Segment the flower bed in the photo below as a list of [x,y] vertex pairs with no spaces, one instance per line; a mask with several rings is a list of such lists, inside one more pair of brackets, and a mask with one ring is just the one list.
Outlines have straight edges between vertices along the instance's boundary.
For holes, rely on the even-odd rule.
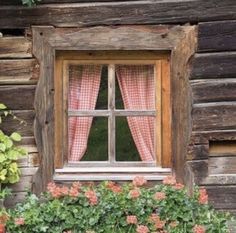
[[31,194],[23,204],[18,204],[14,210],[9,211],[9,218],[6,224],[7,233],[37,233],[41,232],[54,233],[227,233],[228,229],[226,223],[229,218],[227,214],[217,212],[208,205],[208,197],[205,189],[196,188],[194,194],[190,197],[182,184],[176,183],[175,177],[167,177],[162,184],[154,187],[147,188],[145,179],[141,177],[136,177],[132,183],[125,184],[121,186],[113,182],[106,181],[96,186],[92,184],[83,186],[79,183],[73,183],[71,187],[62,186],[58,186],[53,183],[48,185],[48,191],[39,198]]

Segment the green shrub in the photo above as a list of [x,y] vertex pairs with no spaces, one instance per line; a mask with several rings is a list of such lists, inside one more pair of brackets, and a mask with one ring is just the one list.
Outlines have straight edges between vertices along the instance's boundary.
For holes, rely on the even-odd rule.
[[52,183],[48,185],[48,191],[39,198],[32,194],[28,196],[25,202],[16,206],[13,210],[9,211],[10,218],[7,223],[7,232],[12,233],[37,233],[41,232],[54,233],[145,233],[227,233],[228,229],[226,223],[229,218],[228,214],[218,212],[208,205],[208,197],[205,190],[196,188],[193,196],[189,196],[186,189],[182,185],[177,183],[173,177],[167,177],[163,184],[148,188],[143,186],[146,181],[141,177],[136,177],[133,183],[127,183],[122,186],[108,181],[102,183],[96,186],[92,185],[82,186],[78,183],[73,183],[72,187],[61,186],[59,187]]
[[22,0],[22,4],[25,5],[29,6],[30,7],[35,6],[37,2],[40,2],[42,0]]

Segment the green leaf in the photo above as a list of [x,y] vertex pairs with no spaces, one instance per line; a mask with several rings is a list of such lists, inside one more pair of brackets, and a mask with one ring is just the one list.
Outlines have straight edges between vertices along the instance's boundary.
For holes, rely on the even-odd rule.
[[0,110],[2,110],[7,109],[6,105],[5,105],[1,103],[0,104]]
[[13,140],[19,142],[17,141],[21,141],[21,135],[15,132],[11,134],[10,138]]
[[2,143],[0,143],[0,151],[5,152],[6,148],[6,145]]

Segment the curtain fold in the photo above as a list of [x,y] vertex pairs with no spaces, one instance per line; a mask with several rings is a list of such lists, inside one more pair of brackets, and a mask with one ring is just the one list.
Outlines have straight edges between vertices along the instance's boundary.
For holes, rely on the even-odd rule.
[[[155,110],[155,96],[154,73],[154,67],[151,65],[118,65],[116,71],[117,77],[125,109],[134,110]],[[128,124],[134,141],[142,161],[153,161],[155,157],[154,156],[154,132],[155,118],[153,117],[139,116],[137,117],[127,117]]]
[[[69,109],[78,110],[94,110],[96,105],[99,90],[101,79],[101,72],[102,66],[98,65],[82,65],[78,66],[72,66],[69,73]],[[85,153],[87,149],[88,138],[92,123],[93,117],[70,117],[68,124],[69,146],[69,161],[80,161]]]

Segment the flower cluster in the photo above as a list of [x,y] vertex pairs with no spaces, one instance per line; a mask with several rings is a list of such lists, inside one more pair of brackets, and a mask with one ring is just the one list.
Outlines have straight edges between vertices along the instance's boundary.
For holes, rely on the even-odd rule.
[[206,189],[203,188],[199,190],[199,196],[198,200],[200,204],[208,204],[208,197]]
[[92,190],[89,190],[85,192],[85,196],[88,198],[90,205],[97,205],[98,201],[98,199],[96,194],[97,193]]

